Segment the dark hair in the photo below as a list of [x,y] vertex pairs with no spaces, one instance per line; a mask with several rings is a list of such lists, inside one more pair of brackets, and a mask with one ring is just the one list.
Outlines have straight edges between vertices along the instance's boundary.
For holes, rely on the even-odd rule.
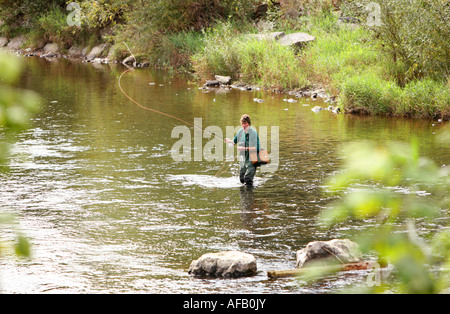
[[247,122],[250,126],[251,124],[251,120],[249,115],[247,114],[243,114],[245,115],[242,115],[240,120],[241,122],[241,123],[243,122]]

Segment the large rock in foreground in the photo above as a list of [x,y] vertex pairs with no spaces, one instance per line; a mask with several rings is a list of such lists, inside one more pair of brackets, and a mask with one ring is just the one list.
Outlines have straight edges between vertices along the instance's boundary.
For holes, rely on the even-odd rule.
[[311,266],[313,264],[314,266],[340,263],[344,264],[349,263],[355,263],[361,260],[361,253],[357,244],[347,239],[334,239],[329,241],[316,241],[308,243],[305,248],[297,251],[297,261],[296,265],[298,268]]
[[255,275],[257,268],[256,258],[250,254],[237,251],[224,251],[226,252],[210,253],[204,254],[198,259],[193,261],[190,266],[188,273],[196,276],[200,276],[233,278]]

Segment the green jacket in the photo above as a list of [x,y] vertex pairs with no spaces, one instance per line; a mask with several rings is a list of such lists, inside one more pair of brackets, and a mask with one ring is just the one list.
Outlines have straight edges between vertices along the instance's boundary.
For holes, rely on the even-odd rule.
[[[237,133],[233,140],[235,144],[240,145],[238,146],[252,147],[256,147],[257,151],[257,153],[259,153],[260,147],[259,135],[258,135],[257,131],[250,126],[249,129],[248,133],[245,133],[244,129],[240,129]],[[245,163],[251,163],[250,159],[250,155],[248,150],[245,151],[240,153],[245,154]]]

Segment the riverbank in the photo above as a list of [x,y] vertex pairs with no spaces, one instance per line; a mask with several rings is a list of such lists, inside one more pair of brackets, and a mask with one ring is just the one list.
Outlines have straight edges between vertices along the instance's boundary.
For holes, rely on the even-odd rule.
[[[229,75],[234,86],[248,90],[253,89],[276,92],[285,93],[299,97],[322,97],[337,105],[342,112],[356,114],[370,114],[432,119],[445,121],[450,119],[450,92],[446,85],[429,80],[413,82],[400,89],[393,81],[385,80],[376,73],[380,70],[376,65],[367,65],[369,59],[373,58],[364,49],[349,56],[347,60],[333,60],[337,64],[342,63],[342,68],[320,62],[332,62],[325,56],[319,57],[318,52],[323,51],[323,44],[331,45],[326,39],[319,36],[317,42],[303,51],[301,58],[292,54],[293,59],[298,61],[298,65],[294,70],[288,66],[286,70],[278,69],[278,77],[292,84],[283,84],[277,77],[269,78],[263,76],[259,77],[246,71],[234,74],[228,69],[219,69],[219,73]],[[56,43],[35,44],[24,48],[23,43],[27,41],[25,36],[8,40],[3,40],[9,48],[27,57],[60,58],[68,58],[77,59],[81,62],[104,63],[122,63],[139,68],[143,68],[151,66],[150,62],[140,56],[136,58],[132,55],[122,59],[115,56],[111,46],[105,43],[100,44],[91,48],[74,46],[65,51],[61,50]],[[191,72],[188,77],[193,79],[201,85],[210,79],[215,79],[214,73],[215,65],[203,55],[197,54],[193,67],[199,70]],[[344,72],[350,71],[344,63],[360,62],[368,72],[355,68],[346,76]],[[270,49],[276,44],[269,42],[255,40],[250,45],[258,45],[263,49]],[[247,67],[254,72],[271,73],[270,69],[252,68],[250,64],[240,64],[241,68]],[[341,54],[348,54],[347,47],[354,47],[355,42],[348,41],[341,49]],[[347,33],[351,38],[358,39],[360,30]],[[307,58],[318,60],[317,64],[304,64]],[[172,71],[182,69],[185,75],[187,69],[170,67]],[[276,62],[280,56],[275,56],[272,61]],[[290,50],[280,46],[279,48],[288,52]],[[334,42],[335,47],[343,44]],[[260,67],[268,64],[259,62]],[[228,49],[223,46],[216,49]],[[305,68],[300,67],[303,61]],[[275,68],[281,65],[275,64]],[[293,73],[297,78],[293,79]],[[342,74],[344,79],[340,80]],[[270,58],[269,54],[265,57]]]
[[[260,89],[299,95],[318,95],[331,100],[345,113],[381,115],[442,120],[450,120],[450,79],[442,75],[425,75],[417,69],[417,64],[407,70],[402,62],[396,63],[389,59],[383,49],[385,42],[379,39],[358,19],[343,18],[341,10],[299,17],[296,25],[266,24],[259,22],[255,24],[232,21],[218,22],[208,28],[167,32],[151,30],[144,37],[141,33],[125,39],[130,30],[117,31],[117,27],[104,26],[95,32],[103,35],[87,38],[77,34],[87,29],[74,30],[78,36],[68,39],[68,28],[54,35],[41,35],[36,31],[9,39],[3,37],[0,42],[29,56],[77,58],[87,62],[124,62],[130,66],[141,67],[151,66],[188,75],[189,79],[202,84],[206,81],[214,79],[216,75],[229,76],[234,85],[256,87]],[[277,31],[290,35],[299,31],[315,38],[300,48],[282,44],[269,36]],[[416,69],[418,74],[411,75]]]

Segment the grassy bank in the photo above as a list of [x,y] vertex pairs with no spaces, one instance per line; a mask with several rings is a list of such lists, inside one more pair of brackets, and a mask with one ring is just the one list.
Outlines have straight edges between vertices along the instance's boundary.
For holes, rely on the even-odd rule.
[[[239,81],[245,84],[258,85],[265,88],[282,90],[306,87],[309,83],[306,74],[302,68],[300,59],[290,47],[285,47],[272,40],[259,40],[252,37],[246,32],[243,33],[229,23],[219,23],[216,27],[206,31],[203,38],[203,47],[191,56],[193,72],[201,79],[213,79],[215,74],[222,75],[231,76],[234,81]],[[250,32],[256,30],[250,28]]]
[[[11,36],[20,33],[26,33],[29,39],[29,47],[39,40],[58,42],[64,50],[73,45],[94,45],[100,42],[110,43],[109,57],[121,59],[129,53],[122,42],[126,42],[140,61],[148,61],[156,67],[187,73],[201,82],[217,75],[229,75],[235,81],[281,91],[300,89],[323,86],[330,95],[338,96],[339,104],[346,112],[441,119],[450,120],[450,85],[447,35],[448,27],[440,23],[440,10],[439,1],[431,1],[425,13],[421,11],[423,4],[418,0],[412,5],[405,0],[396,1],[396,10],[387,7],[391,1],[384,2],[386,27],[370,28],[361,23],[357,28],[338,24],[338,16],[358,16],[362,22],[367,16],[361,16],[361,9],[354,9],[355,1],[287,1],[277,5],[270,1],[224,1],[220,3],[200,0],[180,1],[157,1],[137,7],[137,1],[98,1],[78,1],[84,13],[81,27],[68,26],[66,22],[65,1],[42,2],[39,14],[33,16],[27,21],[22,13],[22,23],[1,25],[0,30],[4,35]],[[255,26],[262,16],[255,17],[255,10],[261,9],[261,3],[265,4],[264,20],[271,22],[273,31],[296,32],[306,32],[316,37],[315,41],[299,52],[269,40],[256,40],[247,34],[262,32],[261,24]],[[414,27],[422,27],[425,34],[415,39],[413,32],[401,27],[407,22]],[[8,17],[3,9],[0,13],[0,19],[7,20],[13,10],[9,10]],[[416,25],[416,20],[420,20],[430,26]],[[408,5],[417,10],[407,11]],[[398,14],[397,7],[404,9]],[[429,45],[435,49],[426,49]]]
[[291,48],[282,46],[273,41],[263,41],[252,39],[226,24],[222,24],[206,33],[203,39],[204,47],[196,52],[192,57],[192,66],[195,73],[202,79],[212,79],[214,74],[228,75],[244,83],[257,85],[271,89],[285,90],[300,89],[323,86],[329,94],[339,96],[339,105],[348,112],[357,113],[443,119],[450,119],[450,81],[444,78],[440,80],[427,77],[408,81],[404,86],[400,86],[391,74],[393,70],[368,31],[361,27],[338,26],[335,14],[312,18],[302,30],[315,36],[317,40],[298,54]]
[[317,40],[303,55],[304,65],[308,68],[310,81],[325,85],[330,93],[340,96],[340,103],[347,112],[386,115],[395,115],[411,117],[450,119],[450,81],[448,77],[433,78],[429,77],[417,78],[409,80],[402,86],[398,84],[395,73],[395,67],[383,53],[379,42],[373,39],[373,35],[365,28],[337,27],[334,18],[330,17],[319,19],[311,26],[311,33],[316,36]]

